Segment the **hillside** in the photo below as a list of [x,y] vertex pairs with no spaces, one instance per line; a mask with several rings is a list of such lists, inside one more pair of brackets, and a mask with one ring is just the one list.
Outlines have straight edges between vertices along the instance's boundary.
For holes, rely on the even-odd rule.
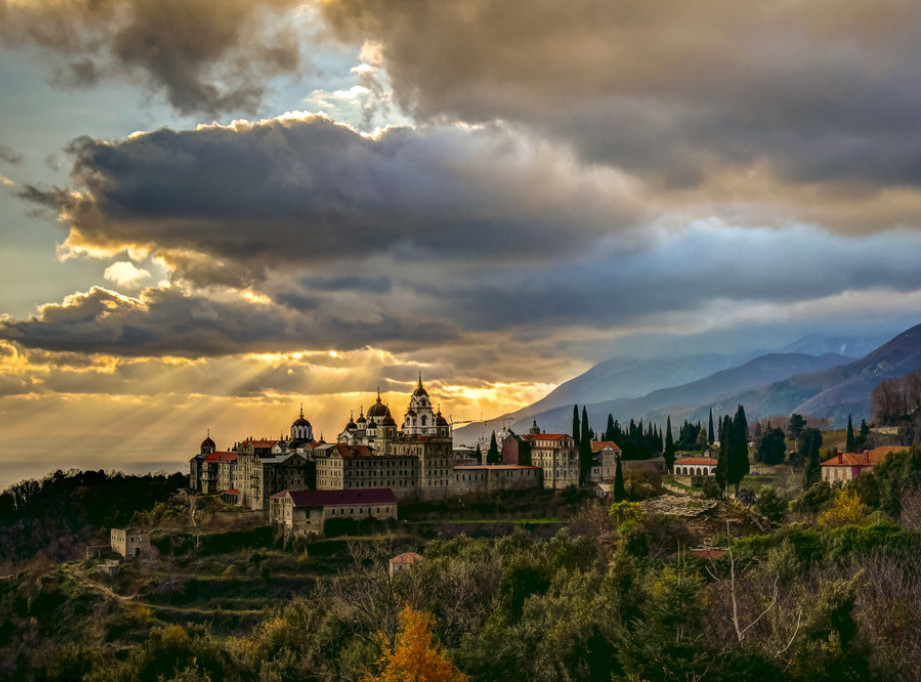
[[[714,412],[728,412],[740,403],[745,406],[747,414],[755,416],[768,416],[772,414],[807,413],[830,417],[838,424],[844,423],[850,414],[857,420],[870,418],[870,400],[873,389],[883,379],[901,377],[921,368],[921,324],[905,331],[859,360],[822,371],[801,374],[760,387],[729,396],[714,403]],[[701,404],[691,417],[698,418],[710,408]]]
[[[619,357],[598,363],[582,374],[563,383],[540,400],[522,409],[488,420],[457,429],[454,434],[458,442],[471,443],[483,435],[510,425],[515,429],[527,428],[535,417],[547,429],[569,429],[572,404],[587,404],[593,413],[592,422],[596,423],[610,412],[622,419],[638,418],[665,408],[679,407],[688,414],[704,401],[712,401],[727,392],[737,392],[779,380],[796,373],[821,370],[862,356],[890,338],[877,335],[850,337],[812,334],[799,339],[776,351],[754,350],[742,354],[728,355],[717,353],[647,359]],[[795,356],[824,356],[840,357],[840,362],[796,365]],[[684,395],[653,395],[662,390],[690,386]],[[782,360],[770,356],[787,356],[793,363],[785,368]],[[747,367],[737,375],[720,373],[739,367]],[[712,383],[689,386],[717,374]],[[756,362],[760,356],[770,359]]]
[[[612,414],[620,421],[625,423],[631,419],[652,419],[664,424],[666,415],[671,414],[674,422],[693,412],[698,406],[715,402],[722,396],[762,386],[767,383],[802,373],[826,369],[849,362],[850,358],[841,355],[827,354],[817,357],[801,354],[775,353],[758,357],[740,366],[719,371],[695,381],[654,391],[642,397],[608,400],[586,405],[590,422],[598,427],[604,424],[608,414]],[[569,431],[571,427],[572,405],[581,401],[575,400],[569,404],[541,412],[535,416],[540,426],[548,431],[564,430]],[[523,430],[529,427],[531,416],[517,421],[510,427],[514,430]]]

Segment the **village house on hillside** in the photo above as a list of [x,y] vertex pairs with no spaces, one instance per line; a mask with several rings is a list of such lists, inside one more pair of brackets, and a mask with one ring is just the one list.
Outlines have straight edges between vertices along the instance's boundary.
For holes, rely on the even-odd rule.
[[882,446],[871,450],[866,450],[861,453],[842,453],[821,463],[821,470],[822,480],[832,483],[852,480],[882,461],[891,453],[907,450],[905,446]]

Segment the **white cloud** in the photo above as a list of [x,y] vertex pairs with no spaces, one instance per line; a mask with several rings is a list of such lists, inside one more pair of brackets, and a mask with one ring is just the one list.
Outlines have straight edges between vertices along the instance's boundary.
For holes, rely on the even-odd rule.
[[120,286],[133,287],[138,287],[143,280],[150,278],[150,273],[146,270],[137,267],[132,263],[128,261],[120,261],[109,266],[104,272],[104,278]]

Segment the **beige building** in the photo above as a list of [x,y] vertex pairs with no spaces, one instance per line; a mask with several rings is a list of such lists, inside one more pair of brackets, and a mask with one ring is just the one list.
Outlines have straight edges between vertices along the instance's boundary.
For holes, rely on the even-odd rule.
[[594,483],[600,483],[613,482],[615,475],[617,458],[622,455],[621,449],[617,444],[612,441],[591,441],[592,457],[592,464],[589,474],[589,482]]
[[573,437],[567,434],[558,434],[535,433],[536,428],[532,428],[530,434],[521,437],[530,442],[530,452],[531,464],[541,468],[543,473],[543,487],[550,489],[558,489],[580,485],[580,466],[578,454]]
[[350,519],[358,521],[369,518],[384,519],[397,519],[398,504],[397,499],[392,490],[385,488],[360,490],[287,490],[274,494],[271,498],[270,515],[272,523],[281,527],[287,537],[307,536],[312,534],[322,537],[326,521],[330,519]]
[[906,446],[883,446],[870,450],[866,450],[861,453],[843,453],[821,463],[821,472],[822,480],[832,483],[849,481],[861,475],[883,460],[891,453],[906,450]]
[[111,529],[110,536],[111,550],[126,558],[135,557],[148,553],[151,549],[150,535],[149,531],[142,529],[128,527],[126,528],[115,528]]

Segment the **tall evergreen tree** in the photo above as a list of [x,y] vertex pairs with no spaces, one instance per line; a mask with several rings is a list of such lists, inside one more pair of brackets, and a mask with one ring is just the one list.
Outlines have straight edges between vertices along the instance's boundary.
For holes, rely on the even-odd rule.
[[730,440],[730,429],[731,423],[727,415],[725,418],[720,418],[719,437],[719,447],[717,455],[717,464],[715,474],[716,479],[722,489],[726,488],[728,481],[730,450],[729,444]]
[[581,433],[580,432],[580,423],[578,409],[578,405],[573,405],[572,430],[572,436],[577,446],[579,445]]
[[615,435],[615,422],[612,414],[609,413],[607,420],[607,425],[604,436],[604,440],[609,441],[614,441]]
[[481,447],[479,443],[477,443],[475,452],[474,456],[477,462],[483,465],[483,459]]
[[713,418],[712,407],[709,411],[708,426],[708,442],[711,446],[715,441],[715,435],[713,422]]
[[750,469],[748,446],[748,426],[744,408],[740,403],[731,426],[731,448],[727,473],[727,482],[735,486],[736,495],[738,495],[741,480],[749,473]]
[[808,488],[810,486],[821,478],[820,454],[820,450],[823,440],[821,432],[817,429],[813,428],[805,429],[801,432],[799,456],[801,460],[805,462],[804,487]]
[[592,450],[591,446],[592,440],[591,433],[586,408],[583,406],[580,438],[578,447],[580,468],[580,483],[584,485],[587,481],[592,464]]
[[622,502],[626,497],[625,488],[620,455],[616,459],[615,479],[614,477],[613,492],[614,502]]
[[675,446],[673,438],[670,417],[668,415],[666,427],[664,457],[666,466],[668,471],[672,471],[675,460]]
[[848,416],[846,439],[846,452],[853,453],[856,449],[856,442],[852,419],[851,415]]
[[491,437],[489,448],[487,454],[487,464],[500,464],[500,456],[495,431],[493,431]]

